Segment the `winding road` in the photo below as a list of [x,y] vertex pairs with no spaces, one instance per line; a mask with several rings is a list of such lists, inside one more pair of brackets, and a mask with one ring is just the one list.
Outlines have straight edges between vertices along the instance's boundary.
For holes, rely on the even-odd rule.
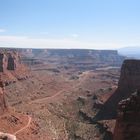
[[65,90],[64,89],[57,92],[57,93],[51,96],[39,99],[34,100],[29,103],[35,103],[43,101],[50,100],[54,98],[64,92]]
[[[39,102],[43,100],[47,100],[45,99],[49,100],[54,98],[65,91],[66,90],[62,90],[58,92],[52,96],[40,99],[35,100],[30,103],[32,103]],[[14,133],[12,134],[15,136],[19,133],[23,131],[28,128],[31,122],[32,119],[29,115],[28,117],[28,121],[27,125],[26,125]]]
[[32,119],[29,115],[28,117],[28,121],[27,125],[23,127],[14,133],[13,135],[16,135],[24,130],[29,127],[30,124]]
[[14,133],[13,134],[0,132],[0,137],[5,137],[5,136],[9,138],[7,139],[13,140],[17,140],[16,135],[29,127],[30,124],[32,119],[30,118],[32,117],[28,116],[28,121],[27,125],[26,125]]

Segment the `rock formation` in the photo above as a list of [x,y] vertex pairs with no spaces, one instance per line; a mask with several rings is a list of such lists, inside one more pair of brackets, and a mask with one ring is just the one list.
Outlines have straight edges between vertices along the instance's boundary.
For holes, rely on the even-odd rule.
[[6,109],[7,108],[4,96],[4,94],[1,88],[0,89],[0,115],[2,115]]
[[20,58],[17,52],[12,52],[14,51],[7,52],[1,51],[0,56],[0,72],[5,72],[7,70],[16,70],[17,69],[19,64],[20,64]]
[[[140,89],[140,60],[125,60],[122,66],[120,79],[118,85],[118,97],[122,97],[118,100],[121,100],[119,103],[118,108],[118,113],[115,130],[114,133],[114,140],[139,140],[140,138]],[[137,90],[138,91],[133,94],[132,93]],[[123,98],[125,100],[122,100]]]
[[10,54],[8,54],[8,58],[7,67],[8,70],[15,70],[16,68],[15,57]]
[[140,91],[137,91],[137,92],[131,95],[130,98],[128,98],[124,100],[121,101],[118,106],[118,117],[116,123],[116,125],[114,133],[114,140],[139,140],[140,138]]
[[[78,61],[78,57],[80,59],[86,59],[93,60],[94,64],[98,63],[97,67],[100,63],[104,64],[107,64],[116,66],[120,66],[121,65],[123,60],[124,60],[124,57],[119,55],[117,51],[115,50],[90,50],[86,49],[88,50],[80,49],[48,49],[47,52],[48,55],[51,56],[58,56],[58,57],[60,56],[72,58],[77,58]],[[71,63],[77,64],[77,62],[73,62]]]
[[28,78],[30,74],[29,75],[29,70],[25,65],[21,63],[21,56],[20,56],[18,51],[14,50],[10,49],[12,50],[4,49],[6,50],[0,49],[0,76],[1,82],[2,80],[5,85],[10,85],[8,84],[18,81],[16,80],[20,80],[24,79],[23,80]]
[[0,53],[0,72],[4,72],[4,71],[6,68],[6,62],[5,64],[6,60],[6,55],[4,53]]
[[140,85],[140,60],[125,60],[122,66],[121,70],[121,74],[120,79],[118,85],[119,90],[124,91],[125,91],[125,94],[127,94],[126,92],[128,91],[132,93],[133,91],[134,93],[136,89],[139,89]]
[[7,109],[7,105],[6,104],[4,90],[4,86],[1,80],[0,85],[0,115],[2,115]]
[[[60,63],[64,65],[65,66],[73,66],[78,69],[83,70],[92,70],[98,68],[100,68],[106,66],[116,66],[116,67],[120,66],[125,58],[124,56],[120,56],[117,51],[118,50],[100,50],[82,49],[31,49],[30,51],[27,49],[20,49],[22,50],[18,50],[22,53],[22,57],[27,61],[30,57],[31,59],[35,58],[42,61],[43,60],[50,62],[51,60],[51,64],[54,63]],[[34,61],[36,61],[35,59]]]
[[140,60],[125,60],[122,65],[121,69],[121,73],[118,85],[118,88],[113,94],[105,103],[102,108],[96,116],[95,119],[100,120],[107,119],[111,119],[116,118],[117,113],[116,109],[117,110],[118,103],[122,100],[127,98],[131,96],[132,93],[136,91],[136,90],[140,88]]

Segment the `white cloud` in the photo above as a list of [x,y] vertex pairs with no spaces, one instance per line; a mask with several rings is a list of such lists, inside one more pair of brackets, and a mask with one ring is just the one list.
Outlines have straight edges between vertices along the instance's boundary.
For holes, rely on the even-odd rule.
[[4,29],[0,29],[0,33],[6,32],[6,30]]
[[[119,48],[125,46],[129,46],[126,44],[120,43],[122,44],[111,42],[106,42],[102,41],[98,42],[87,42],[82,40],[78,40],[67,38],[58,39],[50,38],[32,38],[24,36],[0,36],[0,47],[12,47],[29,48],[69,48],[74,48],[95,49],[114,49]],[[135,45],[137,45],[136,43]],[[129,45],[130,47],[130,44]]]

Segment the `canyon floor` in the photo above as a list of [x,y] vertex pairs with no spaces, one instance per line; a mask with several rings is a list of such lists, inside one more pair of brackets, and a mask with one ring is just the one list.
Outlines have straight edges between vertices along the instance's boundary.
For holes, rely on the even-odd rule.
[[[116,90],[119,77],[119,69],[105,68],[100,69],[96,70],[87,70],[81,71],[77,69],[70,69],[66,70],[59,65],[59,69],[56,65],[44,64],[45,65],[38,64],[40,65],[34,65],[31,67],[30,76],[26,79],[21,79],[16,82],[11,83],[7,86],[5,90],[6,96],[6,100],[10,108],[10,112],[6,117],[2,116],[1,119],[6,120],[7,127],[2,127],[6,124],[1,125],[0,130],[4,132],[12,134],[16,136],[18,140],[103,140],[107,140],[112,139],[112,134],[110,133],[114,131],[115,120],[110,120],[94,121],[94,118],[100,109],[106,101],[112,94]],[[12,125],[14,125],[15,130],[13,129]],[[7,120],[7,116],[10,118]]]

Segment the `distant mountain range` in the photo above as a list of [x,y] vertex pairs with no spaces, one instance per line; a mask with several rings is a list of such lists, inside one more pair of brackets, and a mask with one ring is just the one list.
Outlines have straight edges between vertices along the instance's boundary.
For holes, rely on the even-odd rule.
[[118,49],[118,53],[125,56],[129,57],[138,58],[140,59],[140,46],[138,47],[126,47]]

